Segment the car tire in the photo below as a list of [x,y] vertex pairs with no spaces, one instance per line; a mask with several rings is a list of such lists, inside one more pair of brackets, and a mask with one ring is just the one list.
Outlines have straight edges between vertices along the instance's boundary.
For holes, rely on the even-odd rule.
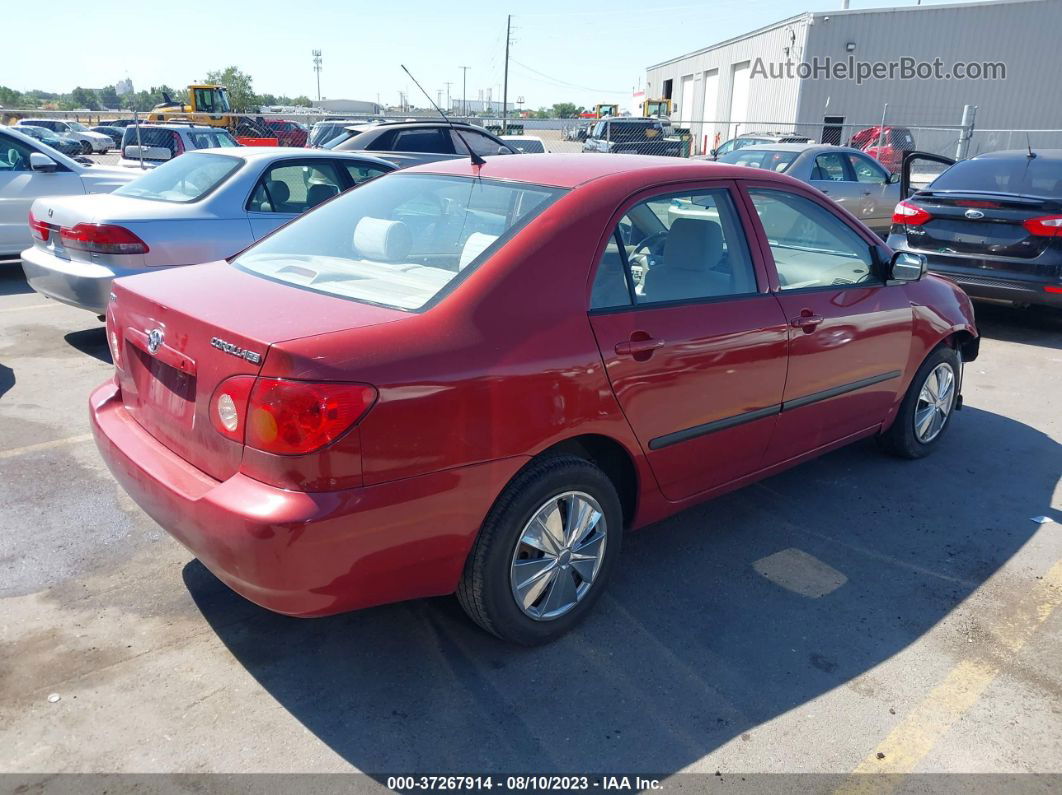
[[892,426],[878,437],[882,447],[893,455],[910,459],[922,458],[934,450],[949,427],[957,402],[961,383],[962,363],[958,353],[945,344],[935,349],[920,366],[905,395]]
[[93,150],[90,142],[82,140],[80,143],[80,155],[91,155]]
[[[536,645],[554,640],[570,630],[586,616],[600,596],[618,560],[622,533],[623,511],[615,486],[602,470],[585,459],[569,455],[545,457],[530,464],[514,478],[494,503],[469,554],[457,593],[458,600],[469,617],[487,631],[507,641],[525,645]],[[568,525],[568,516],[585,516],[586,531],[580,531],[578,522]],[[562,548],[549,528],[562,533],[571,528]]]

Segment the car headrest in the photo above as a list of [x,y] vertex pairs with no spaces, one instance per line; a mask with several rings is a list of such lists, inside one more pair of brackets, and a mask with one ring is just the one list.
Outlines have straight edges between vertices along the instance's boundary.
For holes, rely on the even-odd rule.
[[706,270],[719,261],[723,250],[721,226],[715,221],[680,217],[674,220],[667,235],[663,255],[663,264],[669,268],[699,271]]
[[313,207],[339,194],[339,188],[333,184],[312,184],[307,191],[306,205],[308,209]]
[[482,253],[486,249],[498,239],[498,235],[493,235],[477,232],[470,235],[463,246],[458,265],[458,269],[462,270],[466,267]]
[[[270,199],[272,203],[278,205],[287,202],[290,197],[290,190],[288,186],[285,182],[277,180],[268,180],[266,184],[267,197]],[[273,210],[278,211],[279,207],[274,207]]]
[[387,262],[397,262],[407,258],[411,248],[412,240],[408,227],[403,222],[371,217],[363,217],[356,225],[353,236],[353,245],[358,255],[366,259]]

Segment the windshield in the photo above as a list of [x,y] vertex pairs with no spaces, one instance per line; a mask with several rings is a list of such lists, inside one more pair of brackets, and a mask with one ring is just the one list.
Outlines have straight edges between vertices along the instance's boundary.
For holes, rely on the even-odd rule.
[[1062,161],[1043,157],[1030,158],[1020,155],[1009,157],[993,157],[961,161],[950,167],[929,185],[929,190],[997,192],[1051,198],[1062,198]]
[[300,217],[239,256],[232,264],[245,270],[281,282],[331,295],[407,310],[422,309],[460,275],[471,272],[524,225],[565,192],[559,189],[525,184],[423,174],[400,174],[376,179]]
[[75,121],[72,121],[67,123],[70,128],[79,131],[88,131],[87,127],[80,123]]
[[242,163],[241,159],[225,155],[201,153],[189,153],[168,162],[115,190],[113,194],[159,201],[185,203],[200,199],[227,179]]
[[786,171],[800,153],[795,151],[738,149],[717,157],[717,162],[771,170],[780,173]]

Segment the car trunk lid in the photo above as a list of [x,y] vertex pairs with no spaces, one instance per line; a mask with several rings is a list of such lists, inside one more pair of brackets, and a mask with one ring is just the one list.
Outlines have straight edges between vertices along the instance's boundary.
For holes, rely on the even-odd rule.
[[145,430],[174,453],[217,480],[228,478],[239,469],[244,444],[221,435],[211,424],[212,399],[219,384],[235,375],[258,375],[269,348],[275,343],[334,331],[395,321],[409,315],[403,312],[311,292],[257,277],[222,262],[129,277],[115,281],[108,316],[109,334],[115,331],[116,365],[126,409]]

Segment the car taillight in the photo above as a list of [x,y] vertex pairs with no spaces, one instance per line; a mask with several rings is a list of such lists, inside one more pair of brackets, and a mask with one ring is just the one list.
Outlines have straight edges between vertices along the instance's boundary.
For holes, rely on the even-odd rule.
[[245,442],[248,446],[265,452],[292,455],[308,453],[327,445],[345,432],[366,414],[376,400],[377,391],[372,385],[343,383],[316,383],[270,378],[258,378],[253,387],[248,404]]
[[63,244],[66,248],[100,253],[117,254],[145,254],[149,252],[149,246],[132,232],[124,227],[108,224],[80,223],[71,228],[61,228],[60,233]]
[[1062,294],[1062,286],[1055,286],[1047,285],[1042,289],[1046,292],[1057,294]]
[[916,226],[921,225],[932,219],[932,215],[925,210],[919,207],[905,201],[901,201],[895,206],[892,218],[892,224],[912,225]]
[[210,402],[210,419],[214,428],[222,435],[240,442],[244,442],[249,397],[256,379],[253,375],[233,376],[225,380],[215,389]]
[[28,218],[32,236],[37,239],[46,242],[49,240],[51,227],[48,223],[37,220],[30,210]]
[[1024,228],[1031,234],[1035,236],[1050,237],[1062,237],[1062,215],[1053,215],[1029,219],[1023,222]]

